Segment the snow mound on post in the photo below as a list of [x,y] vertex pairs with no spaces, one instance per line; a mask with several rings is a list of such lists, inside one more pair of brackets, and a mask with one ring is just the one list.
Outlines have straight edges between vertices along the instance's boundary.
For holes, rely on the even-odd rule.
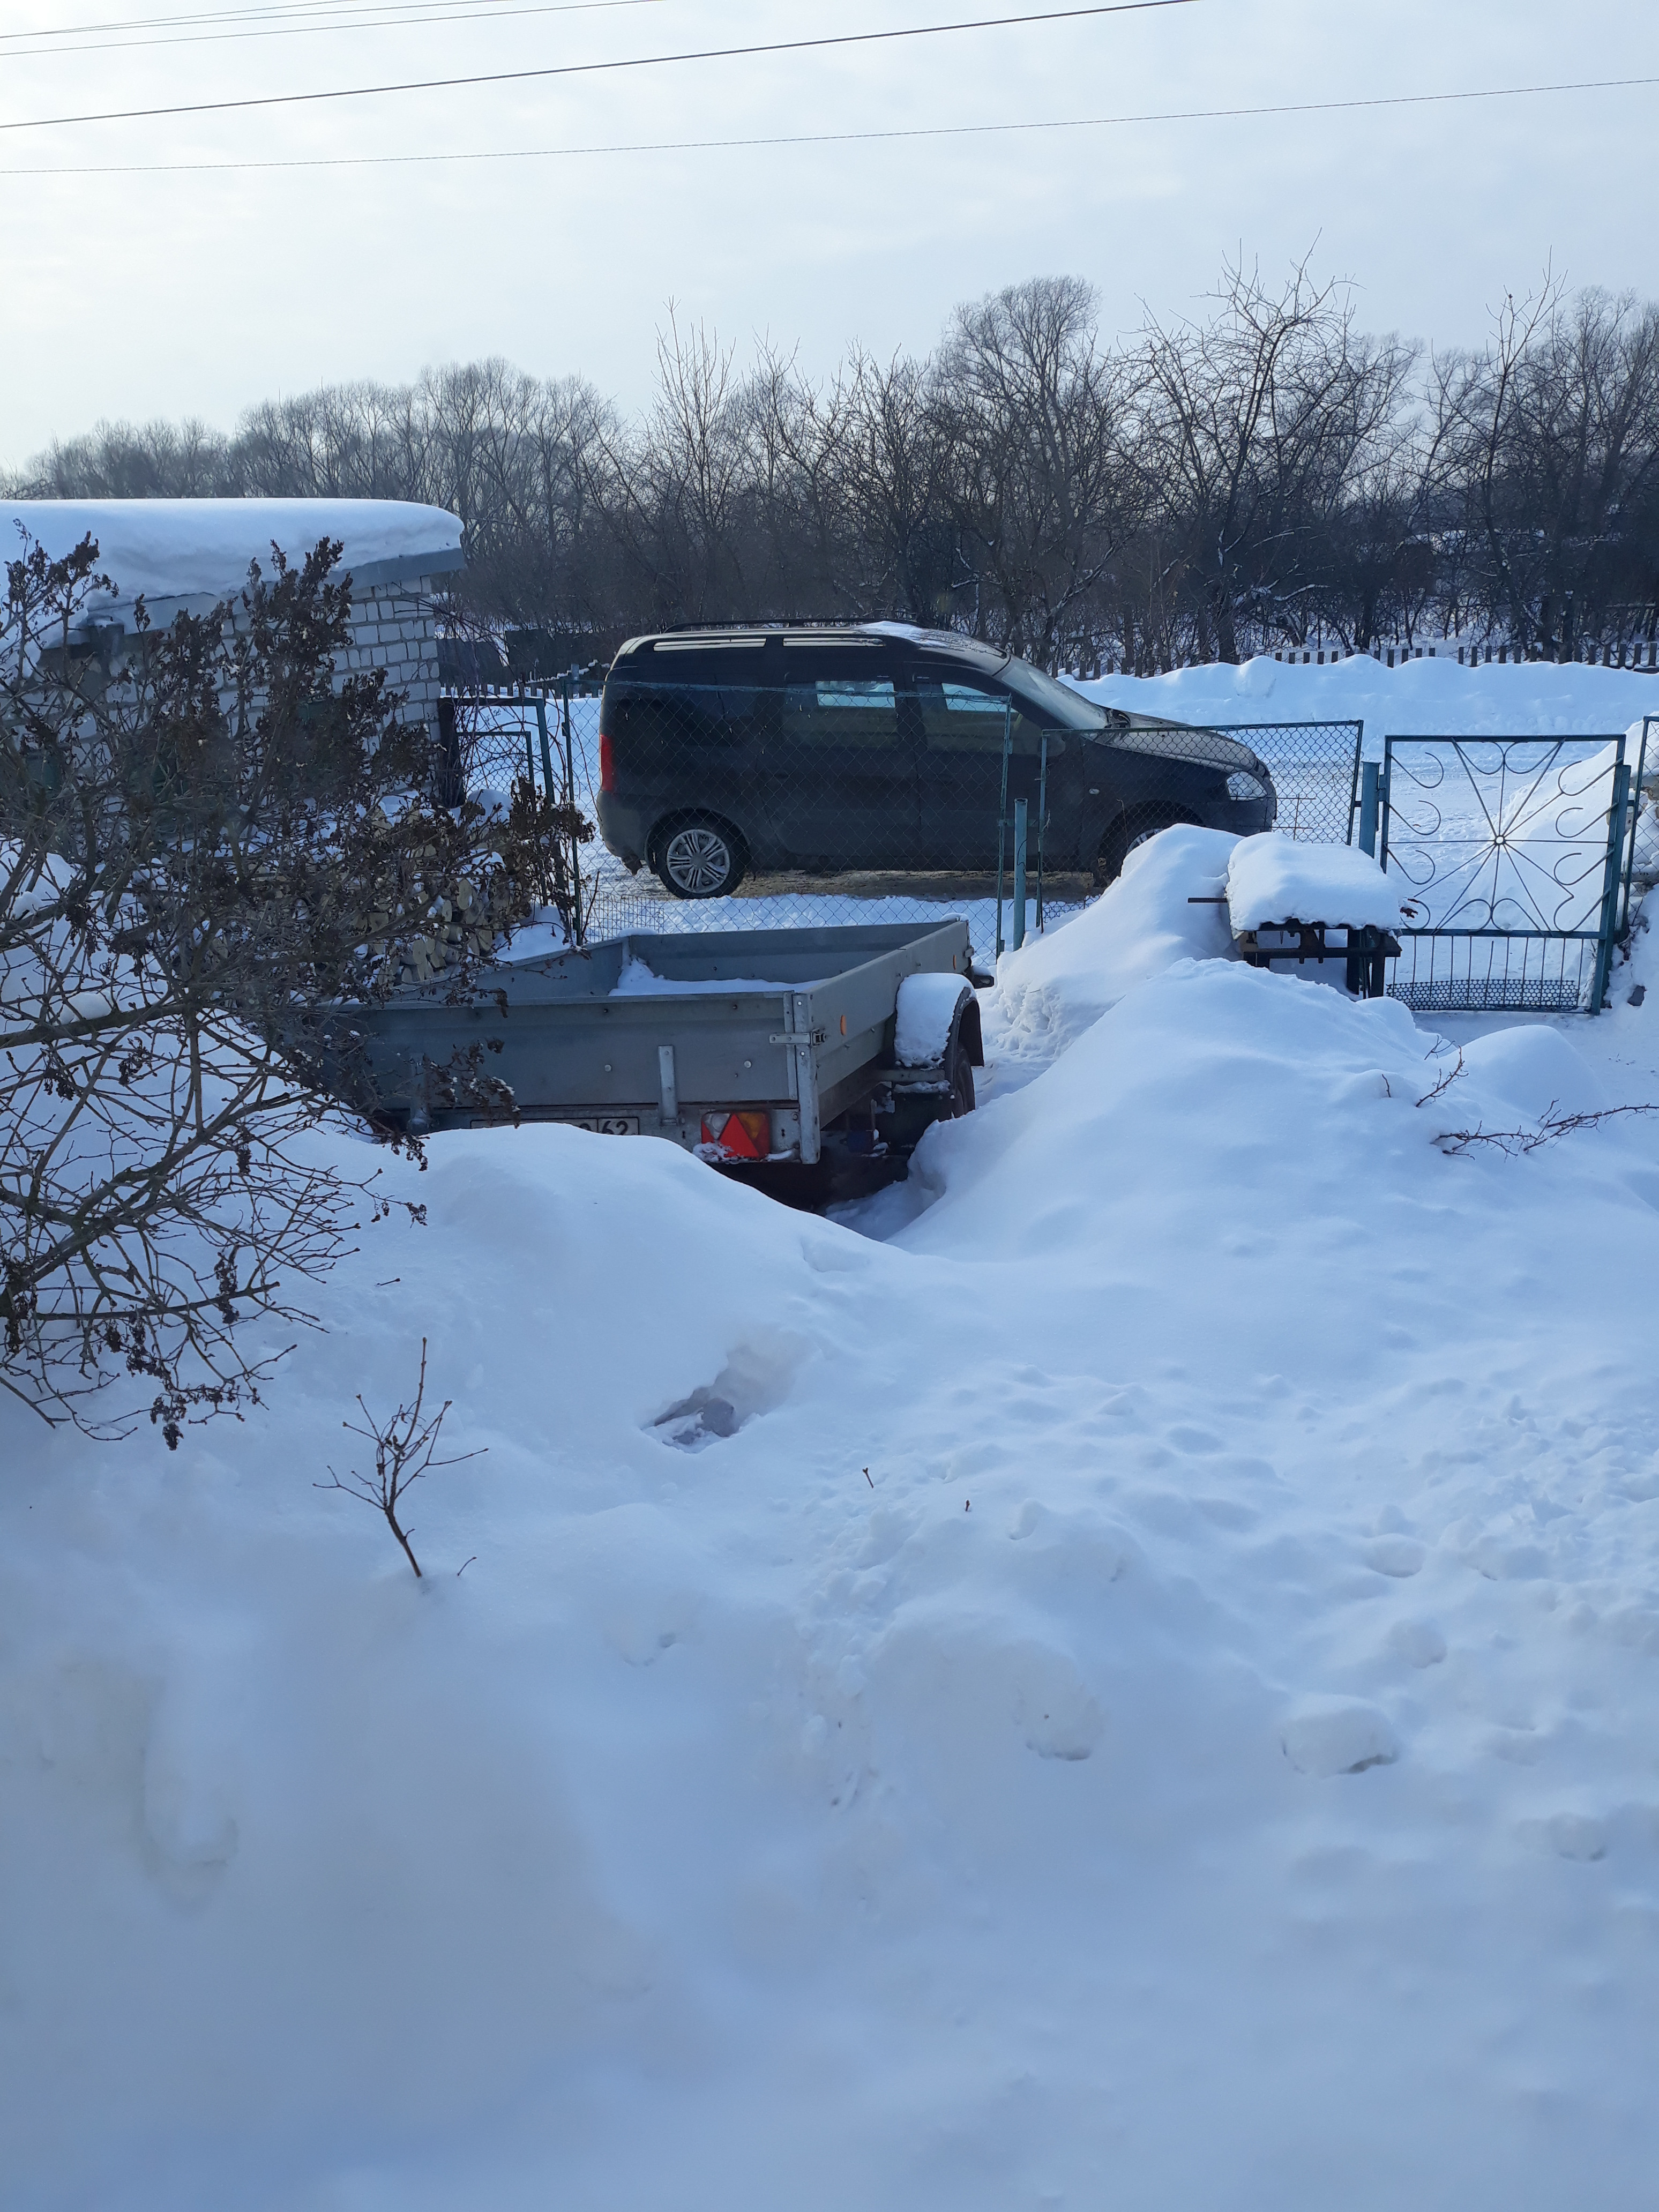
[[1185,824],[1171,827],[1130,853],[1120,877],[1073,920],[1001,958],[992,1012],[1007,1030],[1061,1048],[1116,1004],[1127,991],[1186,958],[1229,958],[1233,953],[1219,897],[1236,838],[1229,834]]
[[1403,918],[1401,898],[1373,858],[1354,847],[1299,842],[1278,831],[1269,831],[1237,841],[1230,859],[1225,887],[1233,933],[1293,921],[1397,929]]

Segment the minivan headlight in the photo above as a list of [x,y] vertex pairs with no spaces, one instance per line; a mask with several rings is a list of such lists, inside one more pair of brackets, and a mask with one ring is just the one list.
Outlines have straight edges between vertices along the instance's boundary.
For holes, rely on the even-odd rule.
[[1267,787],[1256,775],[1243,771],[1233,771],[1226,778],[1226,789],[1230,799],[1237,802],[1261,800],[1267,796]]

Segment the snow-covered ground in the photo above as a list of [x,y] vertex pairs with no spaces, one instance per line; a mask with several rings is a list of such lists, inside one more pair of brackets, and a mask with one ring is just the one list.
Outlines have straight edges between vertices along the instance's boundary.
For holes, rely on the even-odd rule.
[[[264,1412],[160,1444],[96,1448],[0,1410],[0,2197],[27,2212],[363,2212],[1024,2207],[1646,2211],[1659,2143],[1650,2082],[1659,2011],[1659,1433],[1651,1381],[1659,1116],[1615,1118],[1518,1158],[1458,1133],[1528,1130],[1543,1113],[1659,1101],[1659,950],[1641,933],[1605,1017],[1439,1024],[1235,960],[1221,890],[1231,841],[1188,830],[1157,840],[1083,916],[1006,962],[983,1009],[991,1059],[979,1114],[929,1134],[911,1183],[833,1223],[783,1212],[665,1146],[542,1127],[436,1139],[428,1174],[385,1161],[386,1186],[428,1211],[367,1226]],[[424,1334],[455,1449],[488,1449],[414,1494],[419,1585],[372,1514],[319,1490],[359,1389],[379,1412],[410,1390]],[[733,1408],[726,1436],[682,1411],[700,1392]]]

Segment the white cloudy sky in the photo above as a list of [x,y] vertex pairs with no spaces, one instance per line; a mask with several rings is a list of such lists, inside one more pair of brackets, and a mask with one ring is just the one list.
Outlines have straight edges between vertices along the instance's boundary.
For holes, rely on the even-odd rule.
[[[498,353],[542,374],[580,370],[631,404],[647,393],[654,333],[670,298],[739,343],[767,331],[823,368],[854,337],[879,351],[929,343],[952,304],[1034,272],[1078,271],[1097,285],[1109,329],[1190,309],[1237,249],[1277,272],[1312,246],[1317,269],[1356,280],[1365,323],[1452,343],[1477,338],[1502,289],[1534,282],[1547,257],[1574,282],[1659,291],[1653,244],[1659,85],[1458,104],[853,143],[386,163],[385,158],[1123,116],[1659,75],[1659,10],[1642,0],[1196,0],[1153,11],[830,50],[234,112],[0,130],[4,347],[0,347],[0,462],[106,416],[195,414],[227,426],[257,398],[346,377],[406,378],[428,362]],[[576,9],[521,0],[219,0],[175,3],[163,30],[167,0],[6,0],[0,10],[0,122],[536,66],[1009,13],[1045,0],[626,0]],[[163,165],[328,163],[363,166],[167,167]]]

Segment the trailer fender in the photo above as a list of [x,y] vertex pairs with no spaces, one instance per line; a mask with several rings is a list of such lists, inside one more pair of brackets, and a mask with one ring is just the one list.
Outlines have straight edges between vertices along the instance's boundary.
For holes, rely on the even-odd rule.
[[961,1043],[971,1066],[984,1065],[979,1006],[969,983],[957,974],[921,973],[905,977],[898,986],[894,1058],[898,1067],[908,1070],[937,1066],[945,1060],[953,1044]]

